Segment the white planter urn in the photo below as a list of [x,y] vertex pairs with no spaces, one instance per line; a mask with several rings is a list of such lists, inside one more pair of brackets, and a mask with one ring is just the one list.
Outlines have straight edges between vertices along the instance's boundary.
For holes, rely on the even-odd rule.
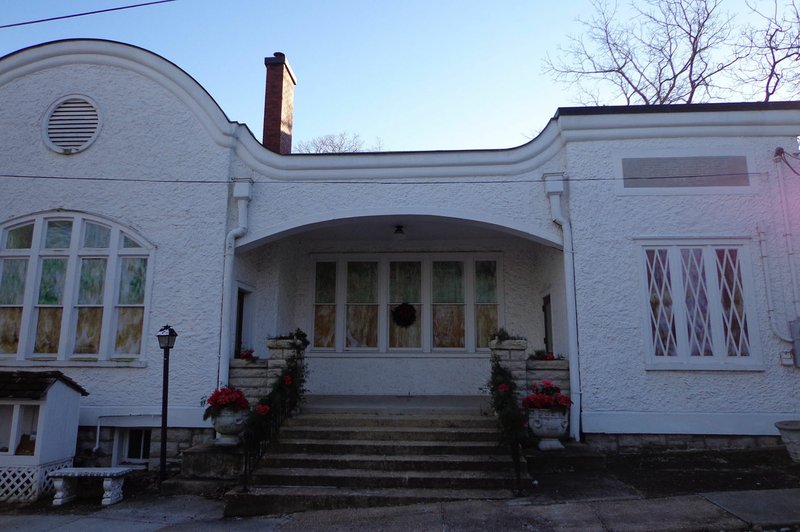
[[535,435],[540,439],[538,448],[544,451],[565,449],[559,440],[567,436],[568,418],[569,413],[565,410],[531,409],[529,416],[529,426]]
[[775,425],[780,432],[782,441],[785,445],[790,456],[793,462],[800,463],[800,420],[786,420],[776,422]]
[[240,443],[239,435],[244,429],[244,425],[248,414],[248,410],[235,409],[224,408],[220,414],[212,419],[214,428],[217,433],[215,441],[215,445],[222,446],[234,446]]

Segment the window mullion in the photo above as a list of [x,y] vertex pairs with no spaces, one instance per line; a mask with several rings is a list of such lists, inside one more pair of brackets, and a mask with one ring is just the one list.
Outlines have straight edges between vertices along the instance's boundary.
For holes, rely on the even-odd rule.
[[432,261],[428,256],[422,259],[421,273],[422,277],[421,310],[421,318],[422,351],[429,354],[432,350],[432,308],[431,304],[432,294]]
[[703,248],[703,256],[706,273],[706,278],[710,319],[712,331],[712,342],[714,358],[722,362],[726,359],[725,354],[727,350],[722,317],[720,282],[716,261],[715,248],[711,246],[708,246]]
[[67,265],[64,290],[62,301],[62,315],[58,354],[58,360],[68,359],[74,352],[73,348],[75,329],[77,321],[75,308],[77,304],[78,292],[76,288],[79,284],[80,268],[80,259],[78,251],[81,243],[81,231],[84,221],[81,217],[76,216],[72,220],[70,246],[67,255]]
[[114,228],[111,233],[109,245],[109,253],[107,259],[103,299],[103,313],[101,325],[101,332],[98,358],[102,360],[108,359],[114,351],[114,337],[116,318],[116,304],[118,300],[119,282],[119,254],[121,235],[119,228]]
[[377,347],[380,352],[388,352],[389,302],[389,285],[388,262],[386,258],[382,258],[378,263],[378,273],[377,302],[379,311],[378,314],[378,343]]
[[681,248],[677,246],[668,247],[668,257],[671,274],[671,284],[672,310],[676,331],[676,347],[678,358],[686,362],[691,361],[690,350],[690,345],[688,333],[688,322],[686,304],[686,287],[683,272],[683,265],[681,253]]
[[336,275],[336,319],[335,348],[336,352],[344,352],[346,343],[345,341],[346,329],[346,317],[347,305],[346,301],[347,293],[347,261],[341,258],[337,260]]
[[464,321],[465,319],[464,327],[465,341],[464,345],[467,352],[475,352],[477,343],[476,338],[476,300],[475,259],[463,260],[464,268]]

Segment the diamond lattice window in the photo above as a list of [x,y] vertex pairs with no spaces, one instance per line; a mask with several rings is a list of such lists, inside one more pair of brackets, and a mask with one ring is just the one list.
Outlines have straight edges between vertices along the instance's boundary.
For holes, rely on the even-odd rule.
[[646,245],[643,250],[648,301],[648,341],[651,360],[657,363],[670,361],[688,364],[723,364],[752,360],[752,333],[748,326],[744,246],[743,244],[697,244]]

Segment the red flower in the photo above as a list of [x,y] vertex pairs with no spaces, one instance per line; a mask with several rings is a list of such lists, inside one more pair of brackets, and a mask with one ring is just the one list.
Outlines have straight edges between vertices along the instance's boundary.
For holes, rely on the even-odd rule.
[[527,409],[546,409],[563,410],[570,406],[572,402],[569,396],[562,394],[560,388],[554,385],[551,381],[544,380],[540,383],[534,383],[532,386],[533,393],[522,399],[522,406]]
[[510,390],[510,386],[509,385],[505,383],[502,383],[498,385],[498,388],[497,388],[500,393],[506,393]]
[[234,388],[224,387],[214,391],[207,401],[207,404],[212,407],[221,408],[233,408],[243,410],[249,408],[249,404],[242,391]]
[[555,357],[553,353],[552,352],[548,352],[545,356],[545,360],[555,360]]
[[255,413],[260,416],[265,417],[270,413],[271,407],[267,405],[257,405],[255,408]]
[[287,386],[292,384],[293,381],[291,375],[287,375],[289,374],[285,375],[282,377],[284,384],[288,385]]

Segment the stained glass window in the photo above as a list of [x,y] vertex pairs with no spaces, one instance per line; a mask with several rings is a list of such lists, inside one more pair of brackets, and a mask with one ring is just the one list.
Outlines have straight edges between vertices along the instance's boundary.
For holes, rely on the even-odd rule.
[[454,261],[441,262],[435,261],[432,266],[432,304],[433,348],[463,348],[465,344],[464,269],[464,262]]
[[323,348],[334,348],[336,336],[336,277],[337,271],[335,262],[316,262],[315,288],[314,331],[314,347]]
[[34,223],[30,223],[8,230],[7,234],[5,247],[8,249],[30,249],[32,245]]
[[422,267],[420,262],[389,262],[389,348],[420,348],[422,344],[422,302],[421,295]]
[[[142,348],[142,329],[144,321],[149,250],[142,246],[141,240],[128,235],[112,223],[105,223],[80,213],[69,214],[61,212],[51,218],[47,214],[32,216],[29,221],[3,230],[0,251],[0,354],[23,358],[35,355],[36,359],[68,359],[74,355],[76,360],[114,358],[114,354],[138,355]],[[30,300],[30,331],[22,330],[24,306]]]
[[378,339],[378,262],[347,262],[347,304],[346,327],[346,347],[377,347]]

